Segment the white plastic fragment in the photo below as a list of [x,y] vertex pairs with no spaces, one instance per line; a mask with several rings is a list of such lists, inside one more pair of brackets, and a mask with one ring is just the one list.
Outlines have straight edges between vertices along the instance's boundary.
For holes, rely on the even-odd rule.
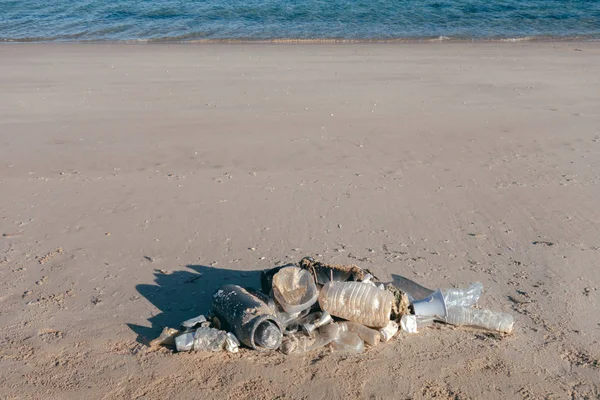
[[399,328],[398,324],[394,321],[389,321],[389,323],[384,327],[379,330],[381,335],[381,338],[383,342],[387,342],[395,336],[399,329]]
[[199,316],[189,319],[185,321],[181,324],[182,327],[187,328],[193,328],[197,325],[207,321],[206,317],[203,315],[199,315]]
[[414,315],[403,315],[400,322],[402,331],[409,333],[416,333],[418,332],[416,316]]
[[175,342],[176,348],[178,352],[190,351],[193,349],[195,332],[188,332],[176,337]]
[[228,352],[233,353],[237,353],[239,350],[240,343],[236,336],[232,333],[227,333],[227,337],[225,343],[225,348]]
[[429,326],[433,324],[437,317],[418,315],[404,315],[401,319],[401,327],[404,332],[411,333],[418,333],[419,330],[425,327]]

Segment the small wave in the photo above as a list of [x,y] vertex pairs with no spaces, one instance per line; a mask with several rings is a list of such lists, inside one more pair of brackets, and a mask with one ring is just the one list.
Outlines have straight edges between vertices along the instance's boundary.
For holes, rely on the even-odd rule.
[[506,38],[497,39],[499,40],[497,41],[504,42],[521,42],[530,41],[539,40],[539,38],[532,36],[526,36],[526,37]]

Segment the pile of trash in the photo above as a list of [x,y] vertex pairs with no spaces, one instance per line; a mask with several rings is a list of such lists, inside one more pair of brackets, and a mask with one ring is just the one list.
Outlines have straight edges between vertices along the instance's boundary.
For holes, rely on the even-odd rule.
[[408,333],[415,333],[436,321],[459,326],[472,326],[508,334],[512,333],[514,322],[512,315],[474,307],[481,295],[483,288],[482,283],[473,283],[466,289],[430,290],[404,277],[386,286],[380,283],[370,271],[355,266],[324,264],[306,256],[298,264],[289,264],[261,272],[261,291],[242,288],[237,285],[224,285],[213,295],[212,312],[208,319],[202,315],[183,322],[180,330],[166,327],[159,337],[151,342],[151,346],[174,346],[177,351],[222,351],[237,352],[241,344],[253,349],[263,351],[278,350],[285,354],[298,354],[329,346],[336,350],[354,353],[361,353],[366,345],[373,346],[390,341],[400,329]]

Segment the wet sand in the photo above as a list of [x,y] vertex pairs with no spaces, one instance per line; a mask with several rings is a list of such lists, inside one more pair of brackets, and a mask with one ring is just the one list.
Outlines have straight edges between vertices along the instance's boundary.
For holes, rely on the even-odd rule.
[[[560,42],[325,45],[99,45],[7,44],[0,46],[0,283],[0,398],[63,399],[177,398],[261,399],[342,398],[487,399],[600,398],[600,302],[600,44]],[[323,350],[297,357],[243,350],[238,354],[171,354],[168,350],[150,351],[145,344],[162,329],[209,310],[212,293],[223,283],[259,284],[259,271],[309,255],[327,262],[352,263],[370,269],[385,282],[400,274],[430,288],[464,286],[478,280],[485,286],[481,306],[514,314],[517,328],[511,337],[440,325],[352,356]]]

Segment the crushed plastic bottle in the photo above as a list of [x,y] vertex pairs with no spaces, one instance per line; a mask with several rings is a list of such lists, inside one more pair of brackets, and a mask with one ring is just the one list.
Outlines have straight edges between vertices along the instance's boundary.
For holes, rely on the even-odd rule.
[[392,293],[386,290],[382,290],[367,283],[357,282],[328,282],[321,290],[319,297],[319,304],[322,310],[329,312],[331,315],[362,324],[369,327],[380,328],[386,326],[389,321],[394,297]]
[[475,305],[479,299],[482,293],[483,289],[483,285],[479,282],[475,282],[470,285],[468,289],[448,289],[443,291],[443,295],[446,307],[469,307]]
[[318,329],[314,335],[309,336],[299,333],[287,336],[282,342],[280,349],[283,354],[299,354],[311,351],[325,346],[329,344],[334,340],[337,339],[341,331],[340,326],[334,322]]
[[332,346],[335,350],[340,351],[357,354],[364,351],[364,343],[362,339],[355,333],[348,331],[340,331],[339,336],[332,341]]
[[239,345],[239,342],[233,334],[217,329],[206,327],[200,327],[194,332],[187,332],[174,338],[177,351],[181,352],[194,350],[198,351],[215,352],[221,351],[225,348],[231,352],[236,352]]
[[225,342],[227,339],[227,332],[219,330],[212,328],[205,328],[201,327],[196,330],[194,337],[193,349],[197,351],[209,351],[214,352],[221,351],[224,347]]
[[514,324],[514,319],[512,315],[505,313],[492,311],[487,309],[478,309],[466,307],[449,307],[447,310],[447,314],[443,321],[449,324],[461,326],[473,326],[495,331],[503,332],[509,334],[512,332]]
[[377,346],[381,339],[381,335],[379,331],[372,329],[358,323],[350,321],[339,323],[342,331],[349,331],[355,333],[361,339],[366,343],[371,346]]

